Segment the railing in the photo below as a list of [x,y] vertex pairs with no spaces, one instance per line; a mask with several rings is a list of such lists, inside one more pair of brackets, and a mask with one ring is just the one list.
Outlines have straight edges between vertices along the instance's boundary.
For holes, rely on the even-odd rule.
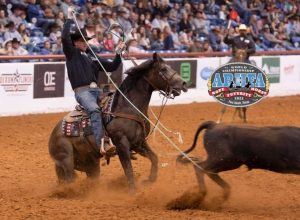
[[[231,52],[176,52],[164,52],[162,53],[158,53],[164,58],[189,58],[210,57],[216,57],[231,56]],[[18,60],[22,61],[33,60],[39,60],[46,61],[44,60],[50,61],[65,60],[65,56],[63,55],[28,55],[24,56],[0,56],[0,62],[12,60]],[[300,51],[298,50],[296,51],[261,51],[256,53],[255,55],[258,56],[265,56],[286,55],[300,55]],[[130,56],[131,57],[138,59],[148,58],[152,56],[152,53],[131,53]],[[115,54],[99,54],[100,57],[107,58],[113,58]],[[128,56],[125,56],[125,60],[126,58]]]

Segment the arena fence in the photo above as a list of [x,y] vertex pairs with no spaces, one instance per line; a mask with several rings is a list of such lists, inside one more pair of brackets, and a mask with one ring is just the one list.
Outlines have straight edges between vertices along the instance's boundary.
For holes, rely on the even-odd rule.
[[[74,92],[72,90],[68,79],[63,55],[51,55],[49,56],[16,56],[12,57],[4,56],[0,56],[1,63],[0,64],[0,116],[9,115],[15,115],[35,113],[42,113],[68,111],[74,108],[75,104]],[[207,80],[214,69],[228,61],[230,57],[229,53],[215,53],[159,53],[170,65],[180,73],[181,77],[188,82],[189,87],[189,91],[168,102],[168,104],[179,104],[195,102],[215,101],[212,97],[208,95],[207,88]],[[271,52],[258,53],[250,59],[258,66],[262,68],[268,74],[271,83],[269,96],[282,96],[300,94],[300,51],[273,51]],[[126,76],[124,72],[134,65],[130,60],[124,59],[122,67],[112,74],[113,80],[119,84]],[[137,59],[137,63],[143,62],[147,58],[152,56],[152,54],[131,54],[131,56]],[[161,99],[158,93],[154,93],[151,100],[151,105],[160,105]],[[108,83],[107,78],[103,73],[99,80],[101,85]],[[102,57],[112,58],[112,54],[101,54]]]

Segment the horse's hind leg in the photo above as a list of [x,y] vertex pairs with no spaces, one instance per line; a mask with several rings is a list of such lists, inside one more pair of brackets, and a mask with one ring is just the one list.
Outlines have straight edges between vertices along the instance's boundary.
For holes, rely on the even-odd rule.
[[91,162],[91,163],[86,170],[86,174],[88,178],[98,178],[100,175],[100,171],[99,162]]
[[246,114],[247,110],[247,107],[243,107],[242,109],[243,113],[243,122],[246,123],[247,123],[247,118]]
[[57,163],[56,161],[55,168],[56,172],[59,182],[59,183],[68,182],[73,182],[75,179],[74,162],[72,157],[67,157]]
[[149,177],[149,182],[155,182],[157,178],[158,166],[158,160],[157,156],[152,150],[149,146],[147,142],[145,141],[142,145],[141,147],[135,149],[136,152],[143,156],[147,158],[151,161],[151,169]]

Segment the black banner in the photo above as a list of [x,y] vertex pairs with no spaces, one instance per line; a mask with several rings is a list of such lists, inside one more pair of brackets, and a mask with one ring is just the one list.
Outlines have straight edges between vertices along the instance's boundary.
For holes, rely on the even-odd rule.
[[64,95],[65,68],[65,64],[35,64],[34,67],[34,85],[33,98],[44,98],[59,97],[63,97]]

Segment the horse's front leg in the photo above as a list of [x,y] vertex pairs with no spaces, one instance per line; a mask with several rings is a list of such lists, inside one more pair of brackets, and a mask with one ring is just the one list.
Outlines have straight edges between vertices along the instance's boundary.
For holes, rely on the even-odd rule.
[[122,166],[128,182],[129,190],[132,193],[134,193],[136,188],[135,185],[134,179],[133,170],[131,162],[130,145],[130,144],[126,136],[122,136],[117,142],[116,144],[117,148],[117,152]]
[[149,146],[147,142],[145,141],[144,141],[141,147],[135,149],[136,152],[143,156],[147,158],[151,161],[151,169],[148,181],[149,182],[151,183],[156,181],[157,177],[158,167],[158,160],[157,156],[152,150]]

